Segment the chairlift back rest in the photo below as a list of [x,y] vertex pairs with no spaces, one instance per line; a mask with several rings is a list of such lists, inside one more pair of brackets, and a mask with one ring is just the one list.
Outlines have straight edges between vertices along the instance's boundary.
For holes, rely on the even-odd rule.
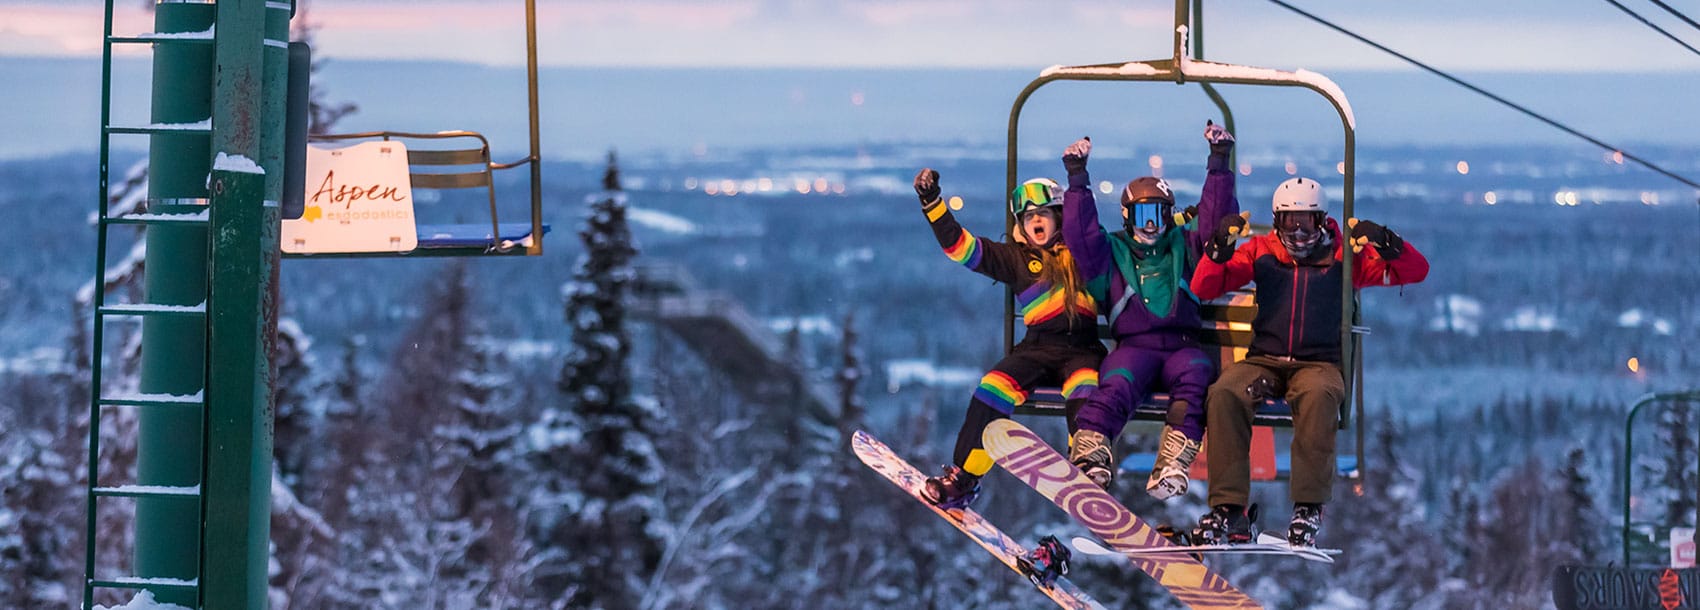
[[[1224,365],[1244,358],[1254,336],[1250,326],[1257,313],[1253,288],[1233,292],[1200,305],[1201,326],[1196,336],[1219,370]],[[1024,415],[1065,415],[1064,400],[1060,388],[1043,387],[1034,389],[1026,402],[1016,407],[1014,413]],[[1292,410],[1284,398],[1265,400],[1253,420],[1253,425],[1292,428]],[[1165,422],[1168,414],[1170,395],[1166,392],[1154,392],[1135,409],[1133,421]],[[1108,324],[1102,322],[1099,326],[1099,336],[1114,347]],[[1348,423],[1343,405],[1339,425],[1342,430]]]
[[[487,146],[479,148],[448,150],[408,150],[408,160],[412,185],[416,188],[447,189],[485,187],[493,189],[490,154]],[[445,172],[441,171],[423,172],[415,171],[422,167],[436,168],[449,166],[472,166],[472,168],[456,172]]]

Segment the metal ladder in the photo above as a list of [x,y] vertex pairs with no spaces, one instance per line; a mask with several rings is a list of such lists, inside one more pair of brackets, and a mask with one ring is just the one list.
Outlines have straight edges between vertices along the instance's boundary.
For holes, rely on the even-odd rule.
[[[158,120],[163,109],[154,108],[152,125],[112,125],[112,80],[113,50],[116,45],[152,44],[156,53],[213,53],[214,32],[210,25],[205,31],[117,36],[113,35],[113,0],[106,0],[102,59],[101,140],[99,148],[99,203],[97,217],[97,274],[94,280],[91,379],[86,549],[83,609],[92,608],[96,589],[147,589],[164,601],[200,607],[204,501],[206,405],[204,348],[198,362],[175,362],[172,366],[198,368],[202,386],[191,391],[143,391],[122,395],[107,395],[102,386],[106,322],[132,321],[143,325],[145,334],[163,325],[177,332],[197,324],[204,339],[208,324],[205,284],[198,300],[177,295],[177,302],[155,302],[162,297],[151,294],[142,303],[107,303],[104,287],[110,230],[120,226],[140,226],[148,235],[160,231],[176,231],[192,240],[197,230],[201,240],[208,240],[209,198],[153,198],[151,188],[145,211],[109,216],[110,151],[113,135],[150,135],[150,149],[159,144],[159,135],[209,142],[212,135],[211,115],[179,122]],[[189,578],[95,574],[100,501],[113,498],[133,498],[139,520],[144,510],[186,513],[195,524],[196,538],[182,543],[194,547],[195,568]],[[198,470],[194,480],[163,481],[158,484],[115,484],[101,480],[100,443],[102,412],[105,407],[139,409],[146,425],[194,426],[176,433],[202,440],[193,450]],[[160,0],[157,10],[205,12],[209,17],[217,11],[209,1]],[[196,272],[174,268],[171,273]]]

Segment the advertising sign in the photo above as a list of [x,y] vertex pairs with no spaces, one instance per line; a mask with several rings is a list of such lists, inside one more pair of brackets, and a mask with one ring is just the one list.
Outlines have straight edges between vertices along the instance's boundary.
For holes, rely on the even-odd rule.
[[354,145],[333,148],[310,145],[307,152],[304,211],[300,219],[285,219],[282,223],[281,247],[288,253],[409,252],[418,246],[406,149],[402,143],[394,141],[371,141]]

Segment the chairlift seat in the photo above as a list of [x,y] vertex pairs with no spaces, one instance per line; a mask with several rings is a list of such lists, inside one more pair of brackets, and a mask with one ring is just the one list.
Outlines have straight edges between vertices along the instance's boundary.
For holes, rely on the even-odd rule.
[[387,141],[401,142],[405,148],[408,180],[412,189],[442,190],[481,189],[488,202],[489,223],[449,224],[416,224],[417,244],[414,249],[377,252],[330,252],[307,254],[290,253],[289,256],[336,257],[519,255],[540,251],[536,247],[550,228],[541,222],[540,198],[536,192],[540,185],[532,184],[531,223],[502,223],[497,206],[494,172],[536,162],[530,157],[511,163],[492,162],[488,141],[481,133],[467,131],[448,131],[429,133],[376,131],[358,133],[312,136],[314,142],[348,142]]

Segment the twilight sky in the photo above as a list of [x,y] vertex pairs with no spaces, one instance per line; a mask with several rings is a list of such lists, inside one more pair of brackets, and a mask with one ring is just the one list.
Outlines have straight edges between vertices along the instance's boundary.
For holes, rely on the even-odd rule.
[[[545,66],[635,66],[1028,67],[1166,57],[1174,3],[1167,0],[1042,2],[1033,0],[729,0],[691,2],[659,0],[540,0],[540,55]],[[1291,0],[1294,4],[1446,70],[1603,72],[1700,70],[1700,58],[1637,22],[1602,0],[1431,0],[1420,2],[1345,0]],[[522,0],[309,0],[303,4],[310,19],[322,25],[318,50],[342,59],[440,59],[510,65],[523,61]],[[1219,0],[1206,3],[1206,56],[1221,61],[1290,69],[1403,69],[1396,60],[1262,0]],[[0,0],[0,57],[70,57],[98,55],[102,3],[96,0]],[[1700,33],[1644,0],[1622,1],[1697,47]],[[120,0],[116,31],[136,33],[152,30],[144,0]],[[1691,2],[1675,4],[1700,17]]]

